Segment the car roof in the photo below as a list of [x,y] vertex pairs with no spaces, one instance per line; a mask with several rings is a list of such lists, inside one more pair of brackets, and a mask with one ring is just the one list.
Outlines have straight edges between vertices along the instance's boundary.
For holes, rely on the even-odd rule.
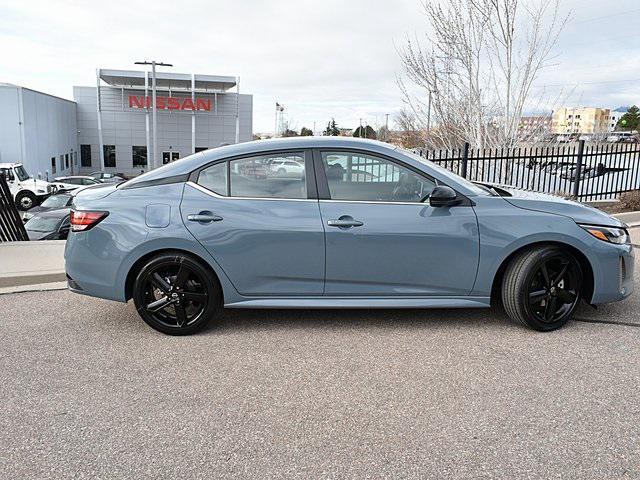
[[23,164],[19,163],[0,163],[0,168],[9,168],[19,166]]
[[374,153],[387,154],[397,150],[396,146],[379,141],[348,137],[322,136],[307,136],[303,137],[292,137],[252,141],[236,144],[223,146],[199,152],[163,166],[132,179],[127,184],[132,186],[137,183],[186,174],[211,161],[237,156],[274,152],[284,150],[318,148],[344,148],[363,149]]

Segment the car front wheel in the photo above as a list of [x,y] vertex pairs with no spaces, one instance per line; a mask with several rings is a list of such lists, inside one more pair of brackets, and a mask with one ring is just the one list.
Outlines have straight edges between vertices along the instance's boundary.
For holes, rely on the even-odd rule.
[[508,266],[503,279],[502,290],[503,305],[509,317],[539,331],[550,331],[561,327],[569,321],[580,301],[583,276],[579,263],[573,255],[564,249],[553,246],[542,246],[530,249],[516,256]]
[[143,320],[151,327],[163,333],[171,335],[185,335],[194,333],[204,328],[215,315],[220,304],[221,294],[219,284],[213,273],[192,257],[178,252],[174,253],[169,252],[153,257],[139,272],[134,282],[133,297],[136,308]]

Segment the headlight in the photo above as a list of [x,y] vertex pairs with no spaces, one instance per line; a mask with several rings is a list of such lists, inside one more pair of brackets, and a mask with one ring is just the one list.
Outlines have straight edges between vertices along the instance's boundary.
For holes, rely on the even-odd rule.
[[630,238],[626,230],[622,228],[608,227],[585,225],[579,225],[585,230],[593,236],[603,241],[616,244],[630,244]]

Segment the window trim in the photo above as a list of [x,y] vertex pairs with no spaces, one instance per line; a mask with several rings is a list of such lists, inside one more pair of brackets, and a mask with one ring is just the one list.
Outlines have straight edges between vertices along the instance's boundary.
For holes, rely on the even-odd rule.
[[[319,200],[323,201],[341,203],[389,204],[402,205],[415,205],[428,206],[428,202],[410,202],[379,200],[352,200],[332,199],[330,193],[328,182],[322,159],[322,153],[347,152],[356,153],[384,160],[406,169],[425,179],[434,182],[437,186],[445,184],[436,178],[418,169],[399,160],[389,156],[356,148],[319,148],[313,149],[314,164],[314,168],[318,182]],[[466,199],[467,197],[456,191],[456,194]],[[465,202],[461,205],[467,204]]]
[[[280,201],[312,201],[316,202],[318,200],[317,189],[317,184],[314,169],[314,163],[311,150],[307,148],[294,148],[290,149],[270,150],[242,154],[214,160],[192,171],[188,176],[187,183],[201,191],[207,193],[216,198],[234,200],[257,200]],[[237,160],[248,159],[261,156],[282,155],[289,155],[295,153],[303,154],[305,170],[305,178],[307,198],[267,197],[251,197],[231,196],[231,181],[230,162]],[[206,188],[198,183],[199,176],[202,171],[214,165],[226,162],[227,178],[227,196],[221,195]]]

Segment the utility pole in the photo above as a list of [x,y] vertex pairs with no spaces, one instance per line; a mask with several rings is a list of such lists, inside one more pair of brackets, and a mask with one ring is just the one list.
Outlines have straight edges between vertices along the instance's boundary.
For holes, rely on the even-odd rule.
[[174,66],[171,64],[160,62],[153,61],[135,62],[136,65],[152,65],[152,119],[153,141],[153,145],[152,160],[151,164],[152,168],[156,168],[157,166],[157,120],[156,97],[156,66],[163,66],[170,67]]
[[384,137],[385,142],[388,141],[388,132],[389,132],[388,128],[389,114],[385,114],[386,119],[385,122],[385,139]]

